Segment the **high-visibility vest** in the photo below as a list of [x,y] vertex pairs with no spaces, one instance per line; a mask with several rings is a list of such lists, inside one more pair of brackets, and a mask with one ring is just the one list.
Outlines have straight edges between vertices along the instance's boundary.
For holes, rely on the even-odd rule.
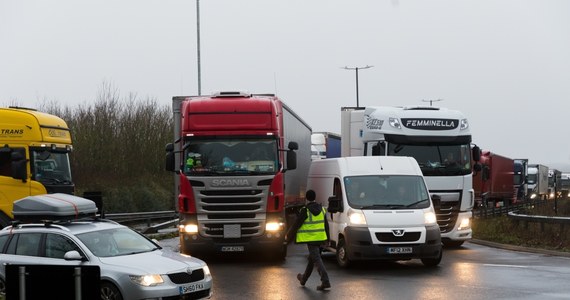
[[313,242],[322,241],[326,241],[327,237],[325,229],[325,212],[324,207],[319,214],[315,216],[307,209],[306,212],[308,216],[307,217],[302,225],[298,230],[296,236],[296,242],[299,243]]

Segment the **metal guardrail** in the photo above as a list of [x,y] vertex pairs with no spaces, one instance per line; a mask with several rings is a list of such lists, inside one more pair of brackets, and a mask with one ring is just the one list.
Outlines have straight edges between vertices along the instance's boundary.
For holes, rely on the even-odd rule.
[[570,218],[561,217],[545,216],[528,215],[518,214],[514,212],[509,212],[508,217],[513,220],[518,221],[529,223],[530,222],[534,223],[549,224],[559,224],[563,226],[566,225],[570,224]]
[[160,211],[156,212],[148,212],[126,213],[117,213],[105,214],[103,218],[109,219],[122,224],[135,227],[138,225],[144,224],[140,230],[142,233],[146,234],[157,233],[158,230],[176,226],[179,222],[178,213],[175,211]]
[[532,201],[527,201],[515,204],[511,204],[507,206],[499,207],[478,207],[473,210],[473,218],[483,218],[496,217],[506,215],[510,212],[515,212],[519,211],[523,209],[532,208],[537,206],[541,206],[546,204],[549,202],[546,200],[536,200]]

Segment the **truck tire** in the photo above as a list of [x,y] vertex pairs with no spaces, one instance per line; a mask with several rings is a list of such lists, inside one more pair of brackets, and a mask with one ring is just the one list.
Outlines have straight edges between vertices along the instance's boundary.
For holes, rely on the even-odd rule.
[[337,262],[340,267],[345,268],[349,267],[351,265],[351,261],[348,257],[345,241],[342,237],[338,243],[336,251],[336,258]]
[[435,258],[421,258],[422,263],[427,267],[436,267],[441,262],[442,258],[443,248],[442,250],[441,248],[439,257]]

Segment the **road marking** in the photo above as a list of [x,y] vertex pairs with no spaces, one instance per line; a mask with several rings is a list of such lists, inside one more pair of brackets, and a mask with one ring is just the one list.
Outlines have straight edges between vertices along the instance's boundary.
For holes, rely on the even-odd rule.
[[511,265],[495,264],[483,264],[484,266],[495,267],[501,267],[518,268],[528,268],[528,266],[516,265]]

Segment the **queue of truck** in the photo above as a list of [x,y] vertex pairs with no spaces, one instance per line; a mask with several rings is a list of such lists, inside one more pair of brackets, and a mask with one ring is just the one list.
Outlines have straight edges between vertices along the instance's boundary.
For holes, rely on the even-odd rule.
[[[327,210],[327,217],[331,230],[331,244],[326,249],[336,254],[339,265],[348,266],[352,260],[371,259],[421,259],[426,266],[435,266],[441,261],[443,245],[457,247],[472,238],[471,222],[472,210],[481,207],[506,206],[530,199],[568,196],[570,189],[570,175],[540,164],[529,164],[527,159],[512,159],[478,147],[473,142],[468,120],[460,111],[428,106],[376,107],[341,107],[341,134],[316,132],[276,95],[228,91],[209,95],[173,97],[174,141],[166,145],[166,170],[172,172],[175,178],[174,199],[179,216],[180,252],[190,255],[235,252],[260,252],[282,260],[287,254],[285,235],[290,218],[305,202],[305,194],[308,189],[317,191],[317,199]],[[12,221],[11,209],[14,201],[30,195],[74,192],[68,155],[72,148],[70,131],[64,121],[58,117],[22,108],[0,109],[0,224],[3,228]],[[401,195],[402,185],[409,196]]]

